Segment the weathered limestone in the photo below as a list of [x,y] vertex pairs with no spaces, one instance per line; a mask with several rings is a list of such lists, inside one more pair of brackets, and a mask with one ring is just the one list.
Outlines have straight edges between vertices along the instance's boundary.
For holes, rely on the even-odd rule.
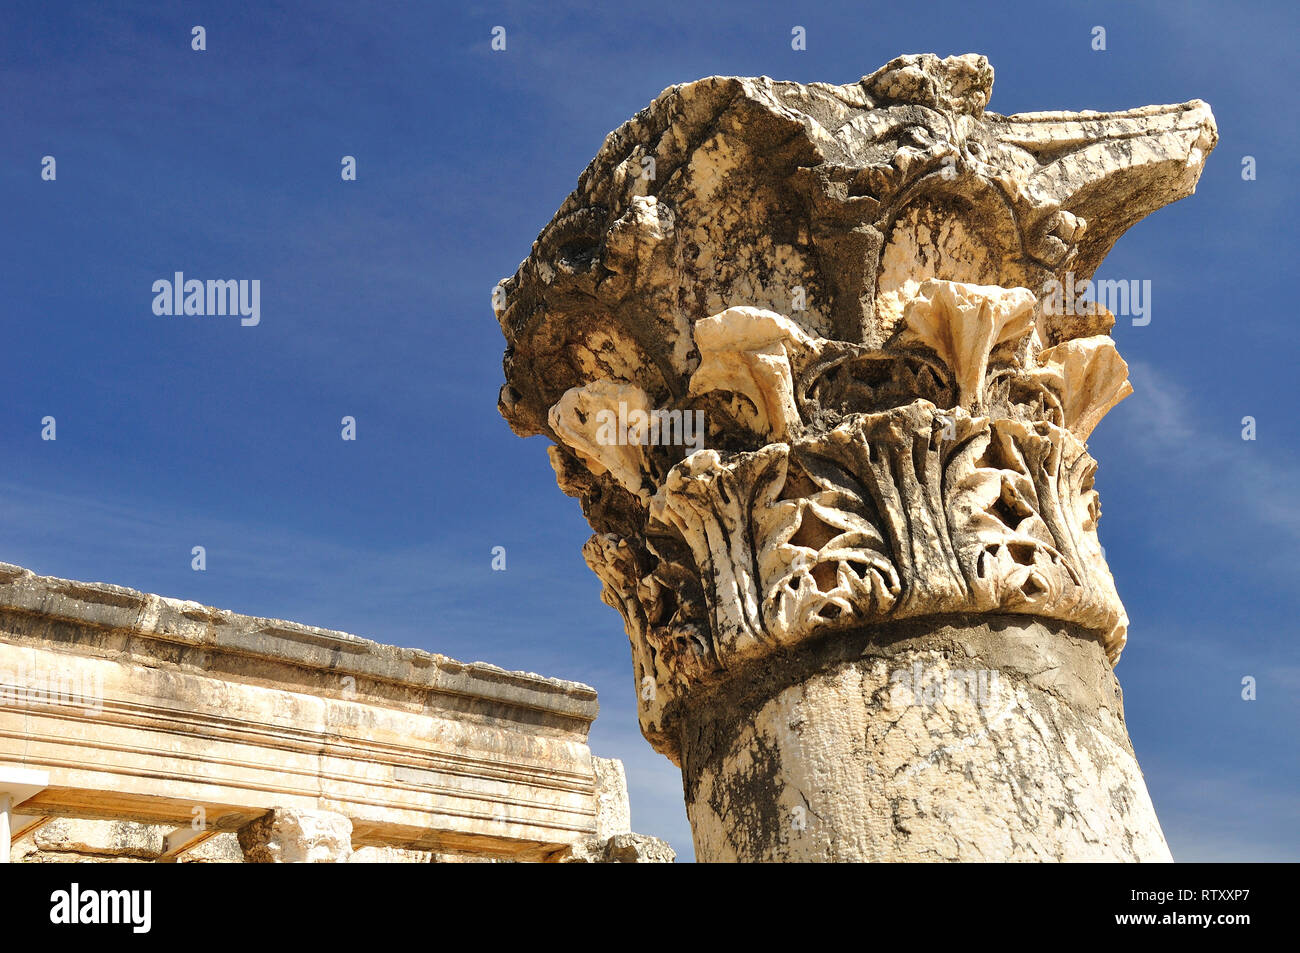
[[[14,863],[207,863],[238,864],[261,861],[256,857],[246,859],[237,833],[207,833],[173,855],[169,854],[168,839],[174,832],[165,826],[126,821],[99,821],[57,818],[28,829],[14,839],[12,852]],[[411,850],[388,846],[365,846],[349,851],[346,862],[351,864],[512,863],[516,861],[495,855]]]
[[610,817],[626,828],[628,811],[620,764],[592,758],[586,735],[598,709],[595,691],[584,685],[369,642],[354,636],[278,620],[260,619],[118,587],[37,576],[17,566],[0,564],[0,793],[18,806],[20,859],[32,862],[90,859],[233,862],[231,842],[237,832],[250,862],[346,861],[355,849],[388,848],[369,855],[376,862],[411,855],[553,861],[574,845],[611,837]]
[[[681,768],[700,860],[1169,859],[1128,740],[1113,674],[1129,625],[1096,535],[1100,513],[1086,441],[1103,414],[1132,391],[1109,333],[1115,317],[1099,305],[1060,309],[1052,289],[1089,278],[1120,234],[1147,214],[1192,192],[1217,135],[1210,109],[1200,101],[1110,113],[1036,113],[1004,117],[986,111],[994,74],[984,57],[904,56],[848,87],[717,77],[671,88],[611,135],[495,302],[508,345],[499,408],[518,435],[547,434],[560,488],[579,499],[595,534],[583,552],[630,637],[643,734]],[[996,691],[953,698],[950,670]],[[699,412],[707,422],[702,448],[685,425]],[[895,692],[907,680],[943,691]]]
[[1079,627],[1006,615],[983,617],[977,625],[960,620],[919,620],[824,641],[791,664],[776,660],[749,670],[744,683],[689,712],[683,767],[688,810],[698,849],[713,860],[816,860],[1081,861],[1168,859],[1168,854],[1127,736],[1118,684],[1094,640]]
[[124,821],[94,821],[60,818],[54,819],[35,830],[31,836],[37,850],[55,854],[101,855],[107,857],[157,860],[165,851],[165,834],[163,828]]
[[603,839],[619,834],[631,832],[630,799],[628,793],[626,778],[622,762],[618,760],[592,757],[595,772],[597,813],[596,822],[596,837]]
[[352,852],[352,824],[347,817],[332,812],[276,809],[239,829],[238,838],[246,863],[334,863],[347,862]]
[[398,848],[386,847],[364,847],[352,852],[348,860],[349,863],[433,863],[438,855],[423,851],[405,851]]

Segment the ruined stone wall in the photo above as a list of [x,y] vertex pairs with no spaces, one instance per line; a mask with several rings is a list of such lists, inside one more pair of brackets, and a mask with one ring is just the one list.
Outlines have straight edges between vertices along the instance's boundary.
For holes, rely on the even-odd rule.
[[[13,806],[14,859],[32,862],[83,860],[230,862],[236,857],[259,862],[330,861],[441,862],[471,858],[519,861],[601,860],[611,838],[633,836],[621,763],[592,756],[586,738],[598,707],[594,690],[584,685],[372,642],[355,636],[279,620],[261,619],[118,587],[38,576],[20,567],[0,563],[0,797],[9,771],[29,787],[32,771],[48,777]],[[636,859],[672,859],[666,845],[642,837]]]

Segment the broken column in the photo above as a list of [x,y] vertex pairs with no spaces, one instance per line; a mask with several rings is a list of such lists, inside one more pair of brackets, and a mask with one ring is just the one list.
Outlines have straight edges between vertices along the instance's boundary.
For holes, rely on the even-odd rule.
[[1126,642],[1127,619],[1097,538],[1099,508],[1086,441],[1103,414],[1132,391],[1110,335],[1114,315],[1074,296],[1122,233],[1150,212],[1191,193],[1217,136],[1210,108],[1200,101],[1113,113],[986,113],[994,73],[984,57],[905,56],[847,87],[718,77],[671,88],[612,134],[493,304],[508,343],[499,409],[518,435],[546,434],[560,488],[578,499],[595,533],[583,552],[630,637],[641,728],[652,745],[679,765],[699,860],[1170,860],[1168,850],[1129,741],[1114,667]]

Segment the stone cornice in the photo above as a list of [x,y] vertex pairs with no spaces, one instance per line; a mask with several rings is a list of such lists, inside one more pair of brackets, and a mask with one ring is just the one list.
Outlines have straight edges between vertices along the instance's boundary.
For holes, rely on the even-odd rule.
[[462,709],[475,700],[515,710],[521,718],[547,717],[584,734],[599,709],[594,688],[579,683],[508,670],[483,662],[464,663],[433,653],[381,644],[352,635],[284,620],[260,618],[108,584],[80,582],[35,574],[19,566],[0,563],[0,616],[28,623],[7,626],[3,638],[15,644],[39,644],[43,649],[59,651],[61,645],[73,652],[149,664],[151,659],[199,671],[221,671],[225,677],[289,687],[298,684],[318,695],[353,698],[385,704],[437,704]]
[[37,815],[116,819],[210,833],[240,830],[273,810],[335,814],[348,820],[354,845],[473,853],[513,859],[549,859],[600,836],[601,792],[586,736],[598,708],[594,690],[584,685],[375,643],[355,636],[291,622],[254,617],[114,586],[39,576],[19,567],[0,563],[0,766],[39,767],[49,773],[49,786],[24,805]]

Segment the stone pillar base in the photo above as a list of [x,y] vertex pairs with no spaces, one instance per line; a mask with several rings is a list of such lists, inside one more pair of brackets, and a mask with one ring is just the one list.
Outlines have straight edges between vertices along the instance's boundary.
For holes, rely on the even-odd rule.
[[239,830],[238,837],[246,863],[347,863],[352,853],[351,843],[352,823],[346,816],[330,812],[276,808]]
[[1121,692],[1099,640],[1068,624],[1011,615],[971,619],[927,620],[835,635],[792,656],[774,656],[732,683],[743,692],[721,692],[690,711],[682,735],[682,766],[697,858],[704,861],[1168,861],[1172,860],[1125,729]]

